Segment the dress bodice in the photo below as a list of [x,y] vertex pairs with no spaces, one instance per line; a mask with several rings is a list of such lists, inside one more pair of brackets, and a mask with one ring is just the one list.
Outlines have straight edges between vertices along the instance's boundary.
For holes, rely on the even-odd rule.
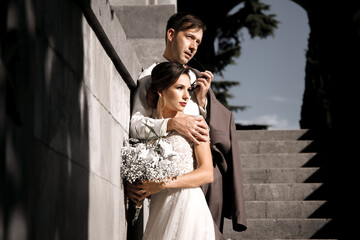
[[181,167],[182,169],[180,170],[181,174],[180,175],[193,171],[196,167],[196,163],[194,154],[193,149],[193,142],[192,142],[187,138],[180,134],[176,132],[172,132],[164,138],[168,143],[172,145],[174,151],[179,154],[179,159],[181,162]]
[[[199,187],[177,188],[166,189],[151,196],[149,215],[145,231],[143,236],[143,240],[169,240],[183,240],[194,239],[215,240],[214,222],[203,192]],[[196,167],[196,161],[194,155],[193,142],[176,132],[167,135],[162,139],[172,145],[172,150],[178,154],[178,157],[173,160],[178,162],[176,165],[182,174],[193,171]]]

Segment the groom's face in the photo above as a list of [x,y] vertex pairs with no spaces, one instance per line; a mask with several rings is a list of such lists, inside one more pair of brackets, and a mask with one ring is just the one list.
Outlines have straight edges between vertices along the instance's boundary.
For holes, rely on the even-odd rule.
[[181,64],[187,64],[194,56],[195,55],[200,44],[203,36],[203,31],[200,29],[196,28],[192,28],[183,31],[175,32],[175,30],[174,29],[172,33],[171,44],[171,52],[173,60],[173,61],[177,62]]

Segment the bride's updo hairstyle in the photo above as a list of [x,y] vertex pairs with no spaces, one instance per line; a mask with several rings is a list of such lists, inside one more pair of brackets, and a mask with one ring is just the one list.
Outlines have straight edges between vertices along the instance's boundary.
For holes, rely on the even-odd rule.
[[182,64],[170,62],[163,62],[156,65],[152,70],[151,75],[152,81],[150,87],[147,92],[146,99],[148,105],[152,108],[156,108],[159,97],[158,92],[161,92],[167,89],[175,83],[180,76],[185,73],[185,74],[189,75],[189,69],[184,67]]

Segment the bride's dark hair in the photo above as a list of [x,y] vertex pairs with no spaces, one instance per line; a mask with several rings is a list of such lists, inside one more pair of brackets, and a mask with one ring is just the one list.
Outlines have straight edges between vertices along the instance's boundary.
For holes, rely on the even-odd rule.
[[163,62],[156,65],[152,70],[151,75],[152,81],[150,87],[147,92],[146,99],[148,105],[152,108],[156,108],[159,96],[158,97],[158,92],[161,92],[167,89],[175,83],[180,76],[180,75],[185,73],[189,75],[189,69],[184,67],[182,64],[170,62]]

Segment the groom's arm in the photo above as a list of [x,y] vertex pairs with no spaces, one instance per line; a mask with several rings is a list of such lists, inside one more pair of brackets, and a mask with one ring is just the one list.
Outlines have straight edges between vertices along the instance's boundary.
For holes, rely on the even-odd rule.
[[147,139],[147,138],[155,136],[155,135],[146,125],[150,126],[153,129],[157,136],[166,136],[167,134],[167,123],[169,119],[154,119],[150,117],[146,117],[139,112],[137,112],[131,117],[130,128],[130,135],[132,138],[141,139]]
[[168,119],[153,119],[153,111],[156,111],[147,105],[146,100],[146,95],[147,91],[150,86],[151,82],[151,76],[147,75],[138,81],[138,87],[134,95],[133,102],[133,107],[132,116],[130,122],[130,137],[138,139],[145,139],[156,135],[145,125],[151,126],[155,132],[159,136],[165,136],[167,133],[167,123]]
[[[168,119],[153,119],[157,115],[152,113],[156,109],[152,109],[146,102],[146,94],[151,84],[151,76],[147,75],[138,81],[138,87],[134,95],[132,116],[130,123],[130,136],[139,139],[145,139],[154,136],[154,135],[151,131],[145,124],[150,125],[158,136],[166,136],[168,132],[174,130],[191,139],[196,144],[207,141],[209,135],[207,125],[204,119],[184,114],[179,117]],[[206,111],[200,111],[202,116],[206,115]]]

